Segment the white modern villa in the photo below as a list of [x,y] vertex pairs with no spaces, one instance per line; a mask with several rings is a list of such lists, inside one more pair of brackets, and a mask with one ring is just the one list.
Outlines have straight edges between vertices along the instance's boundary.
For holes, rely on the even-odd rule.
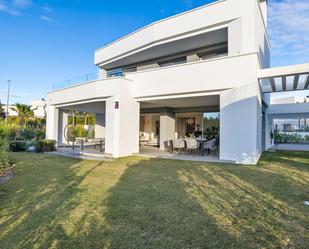
[[266,0],[220,0],[215,2],[153,23],[95,51],[94,62],[100,72],[98,78],[88,78],[83,82],[60,89],[55,89],[47,95],[47,138],[56,140],[59,147],[68,145],[64,135],[70,111],[95,113],[95,137],[104,139],[105,143],[104,153],[115,158],[138,154],[143,140],[158,146],[157,150],[166,150],[166,142],[190,136],[204,138],[204,114],[216,113],[219,117],[218,160],[249,164],[256,164],[262,152],[273,146],[273,119],[297,117],[309,118],[309,103],[271,104],[270,99],[271,93],[309,89],[309,64],[296,65],[270,69],[270,45],[267,29],[267,10],[268,4]]

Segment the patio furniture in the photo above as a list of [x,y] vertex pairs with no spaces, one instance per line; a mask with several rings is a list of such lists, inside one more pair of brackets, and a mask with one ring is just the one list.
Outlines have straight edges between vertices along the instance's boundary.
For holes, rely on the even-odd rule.
[[210,153],[215,151],[216,149],[215,142],[216,144],[216,139],[211,139],[213,140],[208,141],[203,144],[203,151],[207,150],[207,151],[211,152]]
[[139,136],[139,140],[140,146],[143,145],[147,144],[148,143],[150,139],[150,135],[148,133],[144,132],[140,132]]
[[[94,145],[95,149],[96,149],[98,145],[100,149],[100,152],[103,152],[103,148],[105,145],[105,138],[93,138],[89,139],[83,138],[77,138],[76,141],[77,146],[79,143],[81,151],[82,150],[84,150],[84,146],[87,144],[88,145]],[[74,148],[74,143],[73,145],[73,150]]]
[[86,141],[87,143],[87,138],[80,137],[76,137],[75,142],[75,144],[73,140],[73,150],[75,149],[75,145],[80,146],[80,149],[83,150],[84,144]]
[[165,152],[167,152],[172,153],[173,151],[173,145],[172,140],[167,140],[163,142]]
[[185,140],[186,144],[186,148],[188,152],[195,152],[199,150],[200,148],[200,142],[194,139],[187,139]]
[[105,145],[105,138],[91,138],[93,139],[88,139],[88,141],[87,142],[93,145],[94,145],[95,148],[95,150],[98,145],[100,149],[100,152],[103,152],[103,148]]
[[178,152],[185,149],[186,148],[185,144],[185,140],[181,139],[175,139],[177,140],[172,140],[173,151],[178,151]]

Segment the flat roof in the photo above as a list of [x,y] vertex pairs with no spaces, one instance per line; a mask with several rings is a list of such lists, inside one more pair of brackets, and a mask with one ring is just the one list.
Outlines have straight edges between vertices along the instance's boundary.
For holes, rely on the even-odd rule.
[[258,76],[262,92],[265,93],[279,92],[294,91],[305,90],[309,90],[309,64],[301,64],[297,65],[293,65],[289,66],[279,67],[265,69],[261,69]]

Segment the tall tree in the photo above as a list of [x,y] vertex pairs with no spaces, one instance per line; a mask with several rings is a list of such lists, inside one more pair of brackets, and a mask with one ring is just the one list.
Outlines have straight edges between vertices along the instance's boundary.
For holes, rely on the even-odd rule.
[[32,120],[34,116],[34,113],[30,106],[25,104],[21,104],[17,103],[17,105],[16,103],[14,109],[18,114],[19,120],[20,125],[23,125],[27,124],[27,121]]
[[5,110],[4,110],[2,105],[0,101],[0,119],[4,118],[3,119],[5,118]]

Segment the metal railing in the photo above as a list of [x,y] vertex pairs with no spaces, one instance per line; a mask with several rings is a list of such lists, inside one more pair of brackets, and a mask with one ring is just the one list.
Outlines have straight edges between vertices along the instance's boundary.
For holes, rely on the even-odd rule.
[[72,86],[97,80],[99,79],[99,73],[89,73],[91,74],[87,74],[76,77],[63,81],[53,83],[53,91],[63,89],[68,88]]

